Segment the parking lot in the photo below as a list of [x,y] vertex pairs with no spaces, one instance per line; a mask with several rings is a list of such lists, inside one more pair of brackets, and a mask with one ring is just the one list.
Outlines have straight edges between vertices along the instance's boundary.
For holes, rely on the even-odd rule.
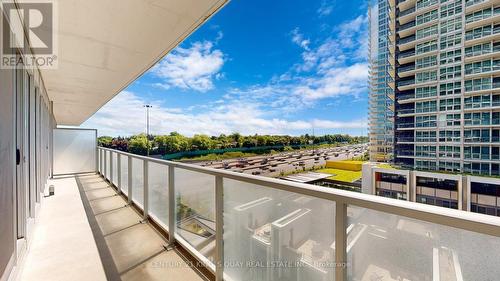
[[219,169],[224,169],[248,174],[259,175],[270,177],[277,177],[284,174],[288,174],[297,171],[309,170],[313,168],[320,168],[324,166],[327,160],[345,160],[360,156],[367,152],[368,144],[360,144],[358,145],[349,145],[336,147],[326,148],[284,152],[272,155],[262,155],[244,158],[229,159],[218,161],[206,161],[194,162],[193,164]]

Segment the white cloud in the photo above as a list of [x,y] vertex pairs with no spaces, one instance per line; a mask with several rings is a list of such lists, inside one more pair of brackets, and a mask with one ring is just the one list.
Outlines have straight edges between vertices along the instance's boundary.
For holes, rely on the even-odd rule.
[[[165,80],[161,83],[155,85],[165,88],[176,87],[183,89],[190,89],[202,92],[206,92],[214,87],[213,80],[219,73],[224,63],[224,54],[219,50],[213,48],[214,44],[208,41],[193,43],[190,48],[185,48],[179,47],[177,48],[152,69],[152,73],[158,77]],[[220,40],[223,36],[221,32],[218,35],[217,40]]]
[[296,44],[302,48],[306,50],[309,50],[310,39],[305,39],[303,34],[301,34],[299,28],[297,27],[291,31],[292,41],[292,42]]
[[333,3],[329,3],[329,2],[325,0],[323,1],[322,2],[320,8],[318,8],[317,12],[319,16],[326,16],[330,15],[333,11]]
[[356,99],[367,93],[368,79],[368,64],[366,50],[368,46],[366,42],[366,32],[368,24],[366,16],[359,16],[334,28],[333,37],[329,37],[319,42],[314,48],[308,39],[304,44],[304,36],[297,27],[291,31],[292,42],[303,47],[302,60],[298,63],[288,72],[275,76],[266,85],[255,85],[251,87],[242,89],[233,89],[229,95],[235,100],[245,101],[271,108],[284,114],[314,106],[318,102],[323,99],[349,95]]
[[359,63],[350,66],[333,68],[326,70],[324,75],[319,78],[313,78],[307,79],[303,85],[299,85],[295,87],[293,93],[306,100],[314,100],[345,95],[358,95],[365,91],[367,86],[368,66],[366,63]]
[[189,111],[162,107],[160,102],[152,102],[144,100],[133,93],[124,91],[107,104],[82,126],[87,127],[98,128],[100,135],[109,135],[113,136],[138,134],[145,131],[145,113],[143,105],[147,103],[153,105],[150,115],[151,129],[152,134],[166,134],[172,131],[176,131],[182,134],[190,136],[202,133],[210,135],[217,135],[221,133],[229,134],[235,132],[239,132],[243,134],[292,134],[296,132],[301,133],[312,128],[321,129],[362,129],[366,127],[366,120],[355,120],[348,122],[315,119],[311,120],[297,120],[291,121],[280,118],[267,118],[266,113],[255,104],[235,101],[227,104],[218,100],[203,110]]

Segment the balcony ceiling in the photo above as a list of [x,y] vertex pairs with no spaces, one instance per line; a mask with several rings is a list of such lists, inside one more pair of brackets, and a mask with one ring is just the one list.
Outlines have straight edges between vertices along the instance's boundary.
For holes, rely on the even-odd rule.
[[49,98],[54,102],[54,114],[58,124],[78,126],[91,116],[106,103],[174,48],[210,16],[221,8],[229,0],[84,0],[57,1],[58,11],[58,68],[54,70],[42,70],[42,75]]

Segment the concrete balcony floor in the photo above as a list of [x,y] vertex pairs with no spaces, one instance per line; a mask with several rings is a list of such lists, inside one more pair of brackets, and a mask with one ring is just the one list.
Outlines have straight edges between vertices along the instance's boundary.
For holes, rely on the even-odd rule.
[[55,186],[55,195],[45,198],[30,245],[23,264],[20,269],[19,280],[95,280],[207,280],[195,267],[188,266],[189,262],[178,249],[167,247],[167,241],[148,223],[141,223],[142,217],[99,175],[87,175],[56,179],[49,182]]

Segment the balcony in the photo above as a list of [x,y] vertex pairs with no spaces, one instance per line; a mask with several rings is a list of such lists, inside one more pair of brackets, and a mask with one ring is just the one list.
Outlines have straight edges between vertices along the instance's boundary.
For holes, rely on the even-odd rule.
[[[500,246],[500,218],[393,199],[242,174],[140,156],[98,147],[97,162],[99,173],[54,180],[57,192],[50,206],[44,207],[49,215],[42,218],[40,232],[67,233],[51,226],[78,221],[82,226],[72,229],[76,237],[56,235],[33,246],[43,252],[29,253],[28,267],[36,267],[23,272],[23,277],[40,276],[43,269],[57,268],[46,275],[57,277],[59,262],[53,258],[45,262],[45,267],[37,269],[35,261],[50,252],[50,248],[79,246],[66,254],[61,262],[71,268],[68,273],[76,269],[66,262],[77,262],[77,258],[87,258],[88,274],[95,280],[117,277],[126,280],[204,280],[212,275],[221,280],[257,280],[261,276],[269,276],[271,280],[346,280],[356,280],[365,276],[399,276],[408,280],[445,273],[461,274],[466,278],[480,275],[490,277],[498,272],[491,260]],[[467,260],[483,261],[486,266],[479,269]],[[413,156],[413,151],[401,151],[398,156]],[[470,251],[468,245],[473,242],[481,251]],[[198,262],[206,266],[198,269],[187,265]],[[454,263],[442,262],[440,256],[450,257]],[[347,266],[335,266],[343,261],[348,262]],[[406,249],[403,254],[393,254],[400,249]],[[196,259],[191,262],[182,258],[186,256]],[[407,264],[406,259],[421,262]],[[203,268],[208,277],[199,273]],[[294,267],[279,266],[294,263]],[[265,265],[270,263],[279,264],[271,267]]]
[[[164,232],[172,231],[176,241],[182,247],[188,249],[200,260],[208,263],[208,268],[217,275],[233,280],[256,280],[260,276],[269,276],[275,281],[280,275],[287,280],[301,280],[300,276],[307,276],[307,280],[323,280],[327,277],[343,280],[352,280],[368,275],[384,273],[409,279],[421,274],[419,265],[401,262],[402,256],[393,256],[389,250],[404,247],[421,258],[436,251],[435,243],[443,246],[456,239],[486,239],[485,251],[493,251],[500,239],[477,233],[482,230],[488,234],[497,233],[499,225],[487,223],[483,216],[467,213],[430,206],[355,193],[223,171],[149,158],[107,149],[99,148],[99,170],[118,192],[126,193],[148,218],[164,228]],[[460,267],[460,273],[467,276],[479,273],[476,266],[461,261],[471,258],[487,258],[484,252],[477,257],[458,242],[455,247],[438,248],[439,255],[454,256]],[[298,268],[261,268],[255,269],[218,266],[218,261],[268,264],[272,261],[295,264]],[[428,235],[416,244],[406,230],[397,228],[403,222],[423,228]],[[459,269],[429,257],[425,266],[438,262],[432,274]],[[380,242],[387,241],[382,248],[371,243],[372,239],[370,233],[380,233]],[[330,267],[325,264],[348,260],[353,267]],[[195,233],[187,230],[195,221],[204,231]],[[465,229],[449,231],[450,226]],[[363,259],[357,258],[356,253],[363,253]],[[281,254],[272,249],[281,249]],[[372,260],[366,264],[366,257]],[[122,182],[127,187],[119,187]],[[439,214],[430,212],[439,210]],[[474,215],[474,219],[466,217]]]
[[413,129],[415,128],[415,124],[413,123],[397,123],[396,128],[399,129]]
[[413,143],[415,141],[414,137],[398,137],[396,138],[397,142],[398,143]]
[[407,109],[401,109],[397,110],[397,114],[400,115],[408,115],[415,114],[415,109],[413,108],[409,108]]
[[[193,6],[181,1],[135,1],[133,6],[114,11],[122,2],[110,2],[106,5],[87,1],[59,1],[61,31],[61,61],[59,70],[40,71],[35,68],[25,75],[2,71],[1,82],[0,155],[2,187],[0,191],[2,218],[0,225],[2,236],[0,251],[0,280],[216,280],[381,280],[432,280],[449,276],[462,276],[464,280],[494,280],[499,276],[500,218],[340,190],[237,173],[146,157],[98,147],[95,130],[54,128],[58,125],[77,126],[117,94],[116,89],[123,89],[225,4],[227,1],[202,1]],[[32,123],[25,109],[15,113],[12,109],[18,96],[36,96],[36,108],[44,113]],[[23,161],[30,163],[37,186],[32,190],[16,179],[17,173],[25,168]],[[12,143],[16,132],[37,146],[33,157]],[[27,80],[37,87],[15,87],[30,73],[39,79]],[[26,135],[15,127],[19,115],[22,121],[29,120]],[[119,57],[128,59],[108,60],[102,68],[103,58]],[[99,42],[88,37],[88,33],[100,38]],[[61,131],[72,133],[61,137]],[[70,97],[68,89],[74,90]]]

